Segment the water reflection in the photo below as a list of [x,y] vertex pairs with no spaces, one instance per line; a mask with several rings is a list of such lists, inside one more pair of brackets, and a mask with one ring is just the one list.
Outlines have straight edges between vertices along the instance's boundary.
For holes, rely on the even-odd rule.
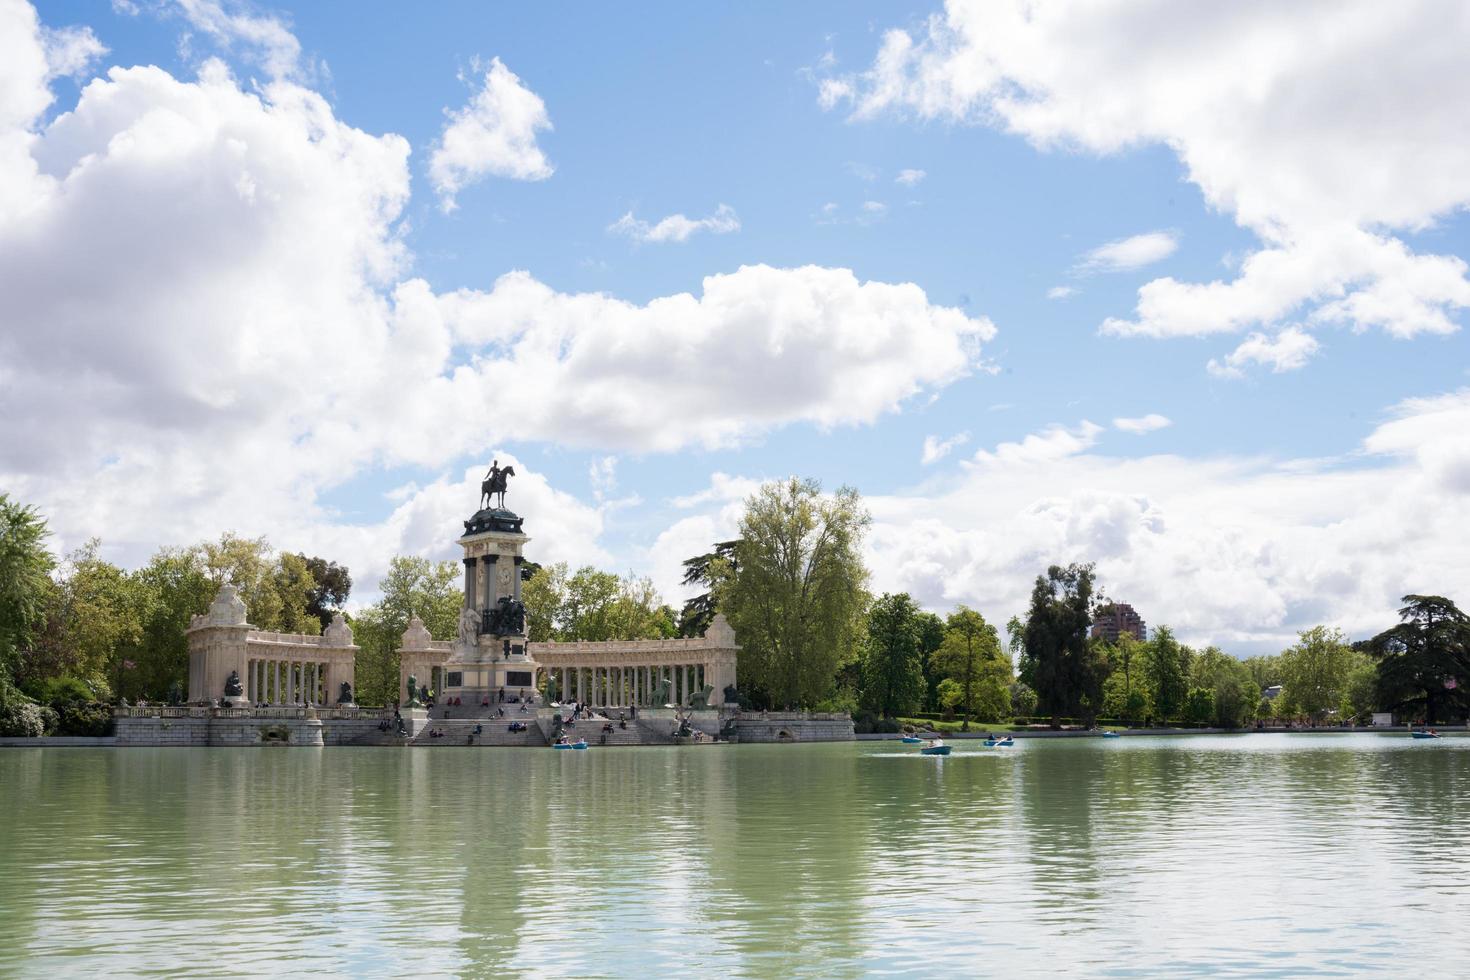
[[924,758],[890,744],[549,751],[297,749],[4,750],[0,760],[0,974],[237,973],[620,975],[685,971],[764,975],[855,976],[877,972],[1294,973],[1391,971],[1404,962],[1427,974],[1458,973],[1470,946],[1461,926],[1470,909],[1470,832],[1455,811],[1470,787],[1470,738],[1427,744],[1375,736],[1242,736],[1217,738],[1032,741],[1001,751],[961,742],[948,759]]

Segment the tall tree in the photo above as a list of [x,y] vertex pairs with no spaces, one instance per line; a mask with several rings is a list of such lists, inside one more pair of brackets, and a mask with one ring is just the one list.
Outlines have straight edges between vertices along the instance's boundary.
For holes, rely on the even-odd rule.
[[678,623],[679,635],[689,637],[702,635],[718,610],[721,593],[738,572],[737,540],[716,543],[711,552],[689,558],[683,562],[684,572],[682,584],[686,586],[703,586],[705,591],[686,600],[679,614]]
[[743,689],[761,692],[775,705],[794,706],[814,703],[829,694],[839,667],[852,658],[866,598],[866,572],[858,548],[871,520],[856,491],[846,486],[827,498],[816,481],[792,479],[766,483],[747,500],[736,551],[740,570],[727,589],[723,603],[742,644],[739,683]]
[[1191,668],[1191,683],[1193,687],[1210,691],[1213,696],[1214,724],[1219,727],[1238,728],[1247,725],[1255,716],[1261,692],[1256,685],[1248,668],[1244,663],[1214,647],[1208,647],[1195,656]]
[[1348,690],[1349,676],[1355,662],[1354,654],[1341,630],[1319,626],[1299,633],[1299,642],[1281,653],[1281,667],[1286,711],[1291,714],[1307,715],[1319,719],[1342,706]]
[[1404,606],[1399,611],[1401,623],[1375,636],[1370,642],[1369,652],[1377,664],[1380,701],[1386,706],[1399,710],[1423,708],[1426,723],[1433,726],[1448,707],[1464,712],[1467,702],[1467,688],[1470,684],[1470,619],[1451,600],[1438,596],[1411,594],[1403,597]]
[[1159,718],[1166,721],[1180,716],[1189,690],[1189,675],[1191,651],[1179,643],[1168,626],[1161,626],[1154,630],[1154,636],[1142,645],[1142,665],[1154,710]]
[[391,560],[388,572],[379,582],[382,599],[353,619],[355,639],[360,648],[355,672],[359,698],[365,704],[387,704],[398,697],[399,671],[398,651],[402,635],[413,615],[419,616],[434,637],[445,639],[455,636],[459,612],[463,605],[462,574],[459,563],[453,561],[433,562],[417,556],[398,556]]
[[907,592],[894,595],[885,594],[874,602],[868,613],[863,675],[864,685],[864,701],[884,717],[891,717],[916,710],[923,696],[924,681],[919,643],[918,609]]
[[947,619],[942,644],[928,657],[934,672],[946,683],[951,683],[954,700],[952,706],[962,707],[965,715],[962,728],[968,730],[970,716],[975,713],[997,721],[1010,712],[1011,667],[1009,658],[1001,652],[998,634],[994,626],[986,622],[981,614],[961,604]]
[[1050,566],[1045,576],[1037,576],[1023,633],[1022,678],[1037,694],[1040,711],[1052,717],[1052,728],[1060,728],[1062,716],[1079,716],[1091,722],[1099,707],[1108,665],[1087,636],[1092,614],[1093,565]]
[[9,701],[13,693],[13,681],[21,666],[22,653],[44,622],[51,583],[49,576],[55,561],[45,544],[50,531],[45,521],[34,508],[12,501],[8,495],[0,492],[0,706]]
[[916,617],[916,626],[924,686],[923,709],[931,711],[940,709],[938,689],[944,676],[933,666],[932,657],[943,644],[946,632],[945,620],[936,613],[921,610]]
[[352,584],[349,568],[318,556],[308,557],[303,553],[296,556],[303,560],[312,582],[307,594],[306,612],[319,620],[322,630],[329,625],[334,614],[343,609],[350,595]]

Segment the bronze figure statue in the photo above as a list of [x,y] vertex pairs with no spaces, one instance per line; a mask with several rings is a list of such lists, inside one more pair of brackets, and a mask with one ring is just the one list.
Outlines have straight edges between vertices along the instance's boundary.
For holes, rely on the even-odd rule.
[[516,474],[512,465],[502,468],[498,466],[498,460],[493,460],[492,465],[482,483],[481,510],[489,507],[493,497],[499,494],[499,508],[504,508],[504,496],[506,492],[508,478]]
[[243,696],[243,689],[240,677],[237,671],[232,670],[224,685],[224,694],[226,698],[237,698]]

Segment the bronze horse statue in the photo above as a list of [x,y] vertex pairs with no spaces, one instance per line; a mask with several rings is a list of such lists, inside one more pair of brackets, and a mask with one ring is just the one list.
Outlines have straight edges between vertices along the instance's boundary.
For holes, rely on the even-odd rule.
[[499,494],[499,508],[504,508],[504,498],[507,488],[507,479],[516,474],[512,465],[500,469],[497,459],[492,465],[481,485],[482,497],[481,509],[488,507],[493,497]]

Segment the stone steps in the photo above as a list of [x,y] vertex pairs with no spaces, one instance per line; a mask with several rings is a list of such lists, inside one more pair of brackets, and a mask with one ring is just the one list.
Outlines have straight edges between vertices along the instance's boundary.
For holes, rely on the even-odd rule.
[[[547,744],[533,716],[528,719],[522,716],[517,718],[485,719],[460,718],[429,720],[424,729],[408,741],[415,746],[489,746],[512,747],[543,746]],[[507,727],[514,720],[524,721],[528,726],[527,731],[514,733],[508,731]],[[469,738],[477,724],[483,728],[481,734],[474,736],[472,744]],[[430,738],[430,732],[444,732],[443,738]]]

